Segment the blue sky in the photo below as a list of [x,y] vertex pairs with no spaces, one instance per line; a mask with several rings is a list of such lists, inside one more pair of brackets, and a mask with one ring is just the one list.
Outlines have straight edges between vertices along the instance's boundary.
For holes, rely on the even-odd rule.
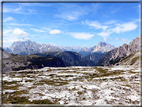
[[139,36],[139,3],[3,3],[3,46],[5,47],[9,46],[14,42],[20,40],[25,40],[29,39],[38,43],[42,43],[55,45],[60,46],[70,46],[91,47],[97,45],[100,41],[104,42],[109,43],[117,47],[125,43],[129,44],[129,42]]

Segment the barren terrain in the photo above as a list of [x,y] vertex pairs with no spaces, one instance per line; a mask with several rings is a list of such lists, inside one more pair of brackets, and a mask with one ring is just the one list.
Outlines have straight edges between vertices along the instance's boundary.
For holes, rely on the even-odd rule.
[[31,69],[16,71],[12,71],[8,73],[3,73],[3,103],[6,104],[50,104],[71,105],[140,105],[140,75],[139,77],[140,69],[138,68],[133,68],[129,66],[125,66],[103,67],[85,67],[79,66],[77,67],[74,66],[70,67],[47,67],[40,69],[35,69],[31,70]]

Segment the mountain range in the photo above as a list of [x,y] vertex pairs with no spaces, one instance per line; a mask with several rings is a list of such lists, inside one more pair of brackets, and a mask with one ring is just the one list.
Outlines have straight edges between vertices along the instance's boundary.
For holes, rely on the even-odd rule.
[[37,53],[41,52],[54,51],[60,51],[58,52],[67,51],[73,51],[78,53],[82,55],[83,56],[85,56],[91,54],[95,52],[100,52],[102,53],[107,52],[115,48],[114,46],[104,42],[97,43],[99,44],[97,46],[89,47],[91,48],[85,47],[67,47],[55,46],[48,44],[42,44],[34,42],[29,40],[24,40],[26,41],[20,41],[14,42],[11,46],[4,49],[6,51],[10,53],[22,55],[28,55]]
[[[0,48],[0,52],[1,50],[3,54],[3,71],[5,72],[13,70],[30,69],[36,69],[49,66],[50,67],[56,67],[75,66],[105,66],[124,65],[133,65],[137,67],[139,67],[140,61],[140,52],[142,52],[138,50],[142,50],[142,46],[140,46],[140,36],[131,41],[129,44],[130,45],[124,44],[107,52],[103,51],[104,49],[104,47],[109,47],[109,44],[100,42],[97,46],[92,47],[92,49],[93,50],[89,51],[90,48],[86,49],[86,51],[84,51],[80,50],[85,53],[86,52],[90,53],[90,55],[87,55],[83,57],[82,55],[76,52],[71,51],[67,51],[64,49],[60,48],[56,46],[52,46],[47,48],[45,49],[54,50],[54,51],[39,52],[39,51],[40,50],[32,48],[34,49],[31,52],[30,49],[32,47],[40,46],[41,44],[29,41],[25,41],[23,46],[22,47],[23,42],[17,42],[13,43],[11,47],[13,46],[13,47],[21,48],[17,46],[21,46],[24,50],[25,48],[28,50],[24,52],[28,52],[31,54],[29,55],[20,55],[7,52]],[[13,48],[10,50],[14,52],[18,52],[20,51],[15,51],[15,48]],[[94,52],[97,50],[102,50],[100,51]],[[48,47],[46,46],[48,45],[44,44],[45,47]],[[29,45],[30,46],[29,48],[27,47],[25,47]],[[36,46],[33,45],[35,44]],[[23,49],[18,49],[21,50]]]

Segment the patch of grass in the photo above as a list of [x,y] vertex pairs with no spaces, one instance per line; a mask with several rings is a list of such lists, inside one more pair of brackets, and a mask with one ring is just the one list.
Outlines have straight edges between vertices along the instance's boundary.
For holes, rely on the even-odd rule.
[[84,93],[80,91],[78,91],[78,92],[76,93],[80,95]]
[[5,104],[30,104],[31,103],[28,99],[27,97],[22,97],[11,95],[8,96],[6,93],[3,97],[3,101],[2,99],[4,105]]
[[134,73],[135,74],[137,72],[133,72],[131,69],[129,72],[130,73]]
[[30,55],[28,56],[35,57],[39,57],[41,56],[35,55]]
[[132,58],[133,56],[133,54],[131,54],[127,56],[122,60],[125,62]]
[[86,76],[85,77],[84,75],[85,79],[92,78],[90,79],[97,77],[105,77],[113,75],[118,75],[124,72],[123,70],[119,70],[111,71],[107,71],[108,69],[103,71],[103,69],[99,69],[99,71],[102,73],[91,73],[93,74],[89,73],[87,74],[86,72]]
[[25,80],[25,82],[33,82],[35,80]]
[[33,75],[27,75],[28,78],[35,78],[35,76]]
[[100,73],[107,73],[108,69],[105,69],[96,67],[95,69]]
[[23,85],[16,85],[12,86],[8,85],[3,85],[3,91],[5,89],[18,90],[18,87]]
[[21,90],[17,91],[13,94],[16,95],[28,94],[28,91],[26,90]]
[[127,84],[122,86],[128,87],[131,87],[131,85]]
[[138,57],[133,58],[131,61],[130,65],[133,65],[136,61],[140,59],[139,55]]
[[10,82],[6,81],[3,81],[3,85],[8,85],[17,84],[18,81],[14,81]]
[[[38,83],[41,84],[39,83],[45,84],[43,83],[50,85],[56,86],[60,86],[68,84],[68,81],[64,81],[56,80],[42,80]],[[37,84],[36,83],[36,85],[37,85]]]
[[54,77],[58,76],[56,75],[58,74],[49,74],[49,76]]
[[32,103],[35,104],[55,104],[53,103],[49,100],[47,99],[43,99],[45,100],[33,100]]
[[130,104],[140,104],[140,102],[136,100],[137,101],[132,101],[131,99],[127,99],[127,101],[126,102]]

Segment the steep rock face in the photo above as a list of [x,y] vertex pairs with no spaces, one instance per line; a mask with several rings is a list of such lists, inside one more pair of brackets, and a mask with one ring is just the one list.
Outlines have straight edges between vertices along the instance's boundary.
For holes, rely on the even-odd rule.
[[[138,68],[140,67],[140,51],[136,51],[138,52],[134,52],[128,55],[121,59],[122,60],[118,63],[116,64],[119,65],[128,65]],[[142,52],[142,51],[141,50],[141,52]],[[142,56],[141,55],[141,57],[142,57]]]
[[138,68],[140,67],[140,51],[135,51],[137,52],[133,52],[123,57],[118,57],[120,58],[113,59],[109,61],[108,62],[110,66],[119,65],[123,65],[132,66]]
[[92,61],[96,64],[99,59],[103,57],[106,53],[93,53],[95,54],[85,56],[84,58],[87,60],[88,60]]
[[99,66],[107,66],[111,65],[109,61],[112,60],[122,57],[124,57],[129,54],[136,51],[140,50],[139,38],[141,37],[137,37],[137,38],[132,40],[129,45],[125,44],[124,44],[121,46],[110,51],[105,54],[105,56],[104,56],[98,61],[96,65]]
[[[137,38],[132,40],[129,45],[128,48],[128,52],[130,53],[134,52],[138,50],[140,50],[140,36],[138,37]],[[142,39],[142,34],[141,37]]]
[[63,51],[65,52],[50,52],[38,53],[34,55],[42,56],[53,55],[53,56],[61,58],[66,66],[92,66],[96,65],[92,62],[94,61],[89,61],[84,59],[81,55],[75,52],[67,51]]

